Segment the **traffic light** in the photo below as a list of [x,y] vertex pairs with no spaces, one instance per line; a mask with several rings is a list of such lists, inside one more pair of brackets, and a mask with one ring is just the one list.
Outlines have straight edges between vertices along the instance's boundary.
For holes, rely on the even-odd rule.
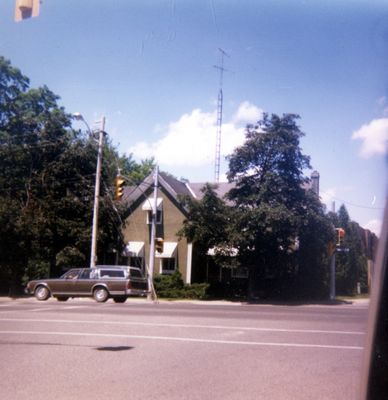
[[18,22],[31,17],[35,17],[39,15],[39,10],[40,0],[16,0],[15,7],[15,21]]
[[122,196],[123,198],[125,180],[121,175],[117,175],[115,179],[115,199],[117,200],[121,200]]
[[343,245],[343,241],[345,236],[345,230],[342,228],[336,228],[337,234],[337,247],[341,247]]
[[164,242],[163,238],[158,237],[160,238],[155,238],[155,248],[158,253],[163,253],[164,246]]

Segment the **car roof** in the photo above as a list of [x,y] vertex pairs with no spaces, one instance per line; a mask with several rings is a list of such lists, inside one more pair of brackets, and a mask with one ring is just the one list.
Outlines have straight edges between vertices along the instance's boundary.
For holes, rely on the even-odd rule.
[[100,268],[109,269],[130,269],[141,270],[140,268],[132,266],[116,265],[96,265],[96,268],[102,269]]

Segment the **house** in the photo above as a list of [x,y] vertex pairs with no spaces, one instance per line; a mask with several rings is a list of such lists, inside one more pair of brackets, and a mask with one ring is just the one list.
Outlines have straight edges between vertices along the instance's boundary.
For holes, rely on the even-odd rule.
[[[177,270],[181,272],[184,282],[190,284],[192,280],[192,257],[193,245],[184,238],[179,238],[177,234],[182,227],[184,221],[187,216],[187,212],[181,202],[181,196],[194,196],[186,183],[181,182],[162,171],[158,176],[157,210],[156,219],[156,238],[163,238],[163,252],[155,252],[155,262],[154,273],[159,274],[170,274]],[[138,266],[144,271],[149,263],[150,253],[151,230],[154,181],[152,173],[137,187],[126,187],[123,199],[128,205],[128,209],[123,230],[124,241],[126,245],[124,256],[128,265]]]
[[[163,238],[163,252],[155,252],[154,274],[171,274],[175,271],[179,270],[185,283],[189,284],[209,279],[221,281],[223,273],[222,268],[213,268],[209,271],[208,265],[195,265],[196,255],[192,244],[185,237],[179,238],[178,233],[188,215],[181,198],[187,196],[196,199],[201,199],[202,195],[201,189],[205,186],[205,183],[190,183],[182,182],[167,173],[160,172],[158,176],[158,189],[156,203],[157,208],[156,219],[156,238]],[[138,186],[125,188],[123,199],[128,206],[123,229],[124,241],[126,245],[123,255],[124,260],[120,260],[128,265],[138,266],[145,272],[149,263],[150,255],[151,228],[152,216],[152,207],[154,203],[154,178],[152,173]],[[221,199],[233,187],[233,183],[218,183],[215,192]],[[310,189],[317,193],[319,189],[319,175],[315,170],[306,189]],[[231,274],[233,278],[247,278],[247,272],[227,269],[226,273]],[[207,255],[211,255],[211,249]]]

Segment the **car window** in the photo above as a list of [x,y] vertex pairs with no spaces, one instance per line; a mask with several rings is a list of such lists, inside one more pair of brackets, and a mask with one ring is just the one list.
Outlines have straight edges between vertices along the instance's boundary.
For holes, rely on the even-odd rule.
[[76,270],[74,269],[69,271],[62,276],[63,279],[77,279],[79,275],[80,271],[81,270]]
[[96,271],[89,269],[85,269],[80,273],[79,278],[80,279],[93,279],[96,275]]
[[139,270],[135,269],[130,269],[130,276],[133,277],[142,277],[141,272]]
[[123,278],[125,277],[124,272],[123,270],[105,270],[101,269],[100,272],[100,277],[102,278],[106,277],[113,278]]

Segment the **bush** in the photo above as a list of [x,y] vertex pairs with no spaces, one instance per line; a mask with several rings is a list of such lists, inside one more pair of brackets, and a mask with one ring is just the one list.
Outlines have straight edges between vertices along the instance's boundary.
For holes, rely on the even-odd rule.
[[154,278],[154,284],[157,295],[162,298],[171,298],[175,299],[179,298],[188,299],[202,299],[206,298],[207,292],[209,285],[205,283],[186,285],[184,283],[181,275],[179,271],[175,271],[172,275],[159,275]]
[[207,298],[207,291],[209,287],[209,284],[205,283],[195,283],[197,284],[186,285],[183,289],[183,297],[187,299],[203,299]]

